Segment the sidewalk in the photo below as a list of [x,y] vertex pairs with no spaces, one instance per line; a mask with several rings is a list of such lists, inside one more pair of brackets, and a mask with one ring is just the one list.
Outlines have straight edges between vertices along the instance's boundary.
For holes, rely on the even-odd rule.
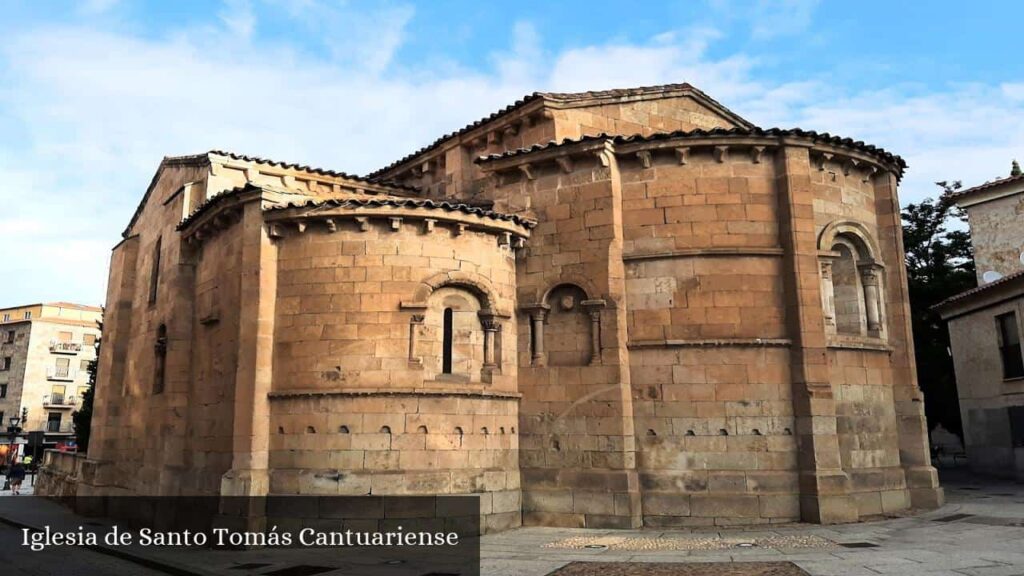
[[[31,495],[34,493],[33,476],[30,475],[26,477],[21,486],[20,495]],[[0,490],[0,497],[7,496],[13,496],[12,491],[10,490]],[[0,488],[2,488],[6,481],[6,476],[0,473]]]
[[[544,528],[526,528],[482,537],[482,574],[498,576],[544,576],[572,561],[626,562],[719,562],[790,561],[815,576],[876,576],[880,574],[906,574],[934,576],[1024,576],[1024,485],[977,480],[954,474],[945,479],[948,501],[945,507],[919,515],[837,526],[804,525],[748,529],[638,530],[624,531]],[[322,576],[337,576],[342,574],[405,573],[401,568],[383,565],[379,558],[364,558],[360,565],[340,566],[329,549],[225,551],[200,549],[178,552],[130,548],[124,551],[179,574],[226,575],[266,574],[303,566],[323,567]],[[50,501],[38,499],[30,512],[10,506],[12,499],[1,498],[0,520],[37,526],[74,527],[93,520],[77,517]],[[419,576],[412,568],[407,573]]]

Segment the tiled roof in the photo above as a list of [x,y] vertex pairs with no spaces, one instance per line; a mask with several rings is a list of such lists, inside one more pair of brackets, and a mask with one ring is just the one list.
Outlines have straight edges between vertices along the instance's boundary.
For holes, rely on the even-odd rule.
[[192,223],[202,215],[227,199],[248,191],[254,191],[268,189],[270,187],[251,184],[246,184],[245,186],[237,187],[222,192],[208,199],[201,204],[178,224],[176,230],[182,230]]
[[343,178],[383,186],[400,190],[419,191],[416,187],[381,180],[369,177],[365,177],[342,172],[304,165],[280,161],[254,156],[244,155],[222,150],[211,150],[208,154],[223,156],[239,161],[266,164],[283,169],[296,170],[332,177]]
[[102,308],[95,306],[79,304],[68,302],[61,301],[57,302],[47,302],[42,305],[48,306],[95,312],[102,312]]
[[952,296],[931,307],[934,309],[942,308],[952,304],[974,296],[974,295],[985,292],[995,287],[1005,285],[1013,281],[1024,278],[1024,269],[1010,274],[1009,274],[995,281],[987,283]]
[[399,190],[418,191],[415,187],[395,183],[391,183],[368,177],[362,177],[340,172],[293,163],[272,160],[254,156],[249,156],[221,150],[211,150],[203,153],[190,155],[164,157],[145,192],[122,235],[123,239],[128,237],[130,230],[140,215],[160,177],[165,166],[209,162],[210,155],[224,156],[238,161],[267,164],[284,169],[298,170],[321,175],[349,179]]
[[681,138],[734,137],[778,137],[795,136],[842,147],[850,148],[873,155],[898,166],[901,170],[906,168],[906,163],[902,158],[883,149],[866,143],[825,133],[803,130],[798,128],[790,129],[771,128],[767,129],[755,128],[716,128],[708,130],[701,129],[689,131],[660,132],[645,136],[641,135],[632,135],[628,136],[601,134],[574,139],[566,139],[508,151],[501,154],[494,154],[478,158],[477,163],[516,156],[567,145],[592,141],[609,140],[618,144],[637,142],[648,142]]
[[640,96],[670,91],[689,91],[708,101],[739,122],[751,127],[754,126],[731,110],[688,83],[679,83],[622,89],[618,89],[572,93],[536,92],[525,96],[511,104],[485,117],[471,123],[456,131],[441,136],[428,145],[388,165],[369,174],[370,178],[380,175],[404,163],[437,147],[447,140],[470,131],[518,109],[536,100],[543,99],[559,103],[567,103],[595,99]]
[[268,212],[293,208],[309,208],[323,206],[350,208],[371,208],[388,206],[402,208],[422,208],[430,210],[443,210],[449,212],[457,212],[474,215],[495,220],[512,222],[523,227],[530,228],[535,226],[537,222],[515,215],[507,214],[472,206],[467,204],[425,199],[372,197],[373,198],[344,198],[310,199],[305,201],[282,204],[268,208]]
[[1024,174],[1020,175],[1012,176],[998,179],[967,189],[955,192],[952,196],[955,199],[961,199],[969,195],[996,187],[1001,185],[1019,182],[1024,184]]

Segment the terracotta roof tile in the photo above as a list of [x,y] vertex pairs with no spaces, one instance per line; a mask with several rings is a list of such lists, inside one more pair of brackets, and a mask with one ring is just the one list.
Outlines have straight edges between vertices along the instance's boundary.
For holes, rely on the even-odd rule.
[[873,155],[896,165],[902,170],[907,166],[902,158],[883,149],[866,143],[825,133],[804,130],[797,128],[789,129],[771,128],[767,129],[755,128],[716,128],[708,130],[701,129],[689,131],[660,132],[645,136],[639,134],[626,136],[603,133],[576,139],[567,139],[539,144],[502,153],[479,157],[476,161],[483,162],[516,156],[567,145],[593,141],[608,140],[618,144],[637,142],[648,142],[681,138],[734,137],[758,136],[765,137],[776,137],[795,136],[842,147],[850,148]]
[[974,296],[974,295],[985,292],[995,287],[1002,286],[1013,281],[1024,278],[1024,269],[1010,274],[999,279],[965,291],[950,297],[937,304],[933,305],[931,309],[938,309]]
[[539,99],[546,99],[554,102],[563,103],[592,99],[638,96],[676,90],[690,91],[720,108],[724,112],[732,116],[739,122],[752,127],[754,126],[731,110],[688,83],[678,83],[632,88],[572,93],[534,92],[525,96],[511,104],[485,117],[475,121],[457,130],[439,137],[431,143],[411,153],[388,165],[369,174],[371,179],[439,146],[445,141],[477,128]]
[[964,190],[958,191],[951,195],[955,199],[960,199],[968,195],[987,190],[1001,185],[1019,182],[1024,184],[1024,174],[1020,175],[1012,176],[998,179],[975,186]]
[[430,210],[443,210],[449,212],[457,212],[474,215],[495,220],[512,222],[526,228],[533,228],[537,222],[515,215],[502,213],[465,204],[425,199],[403,198],[371,197],[373,198],[343,198],[311,199],[304,201],[282,204],[268,208],[267,211],[274,211],[295,208],[326,206],[348,208],[381,207],[386,206],[410,208],[422,208]]

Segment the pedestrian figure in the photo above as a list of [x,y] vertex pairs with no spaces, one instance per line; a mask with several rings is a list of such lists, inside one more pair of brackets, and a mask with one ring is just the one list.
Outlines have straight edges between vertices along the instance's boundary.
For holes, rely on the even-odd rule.
[[9,472],[9,479],[13,495],[19,495],[20,491],[21,485],[26,475],[25,467],[20,462],[16,462],[11,468]]

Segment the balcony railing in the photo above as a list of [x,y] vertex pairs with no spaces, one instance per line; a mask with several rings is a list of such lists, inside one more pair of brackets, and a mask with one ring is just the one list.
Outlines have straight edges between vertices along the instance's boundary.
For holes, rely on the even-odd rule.
[[82,350],[82,345],[81,343],[52,340],[50,343],[50,350],[52,353],[65,354],[76,354]]
[[77,369],[69,367],[52,366],[47,368],[47,379],[61,381],[73,381],[77,375]]
[[75,396],[66,396],[62,394],[48,394],[43,396],[43,403],[44,407],[75,407],[77,400]]

